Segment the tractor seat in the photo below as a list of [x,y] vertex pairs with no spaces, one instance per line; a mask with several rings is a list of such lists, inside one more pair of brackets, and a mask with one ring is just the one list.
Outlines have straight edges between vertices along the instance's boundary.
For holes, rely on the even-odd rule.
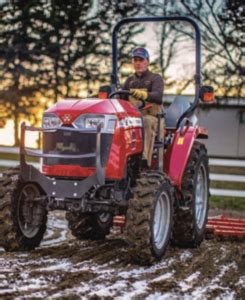
[[165,111],[165,128],[168,129],[176,129],[177,123],[181,115],[190,107],[190,103],[189,102],[185,97],[179,95],[177,96],[176,96],[174,100],[171,104]]

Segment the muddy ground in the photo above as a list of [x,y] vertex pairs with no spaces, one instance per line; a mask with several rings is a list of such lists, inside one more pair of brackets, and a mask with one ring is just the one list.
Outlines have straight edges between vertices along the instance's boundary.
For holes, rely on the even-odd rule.
[[217,240],[207,240],[197,249],[181,249],[169,248],[164,258],[150,267],[144,267],[133,264],[128,255],[128,246],[123,239],[123,236],[115,232],[102,242],[80,242],[71,237],[63,213],[51,213],[49,217],[48,229],[44,240],[39,248],[29,253],[25,252],[19,253],[7,253],[0,247],[0,299],[72,299],[188,299],[244,299],[245,291],[245,241]]

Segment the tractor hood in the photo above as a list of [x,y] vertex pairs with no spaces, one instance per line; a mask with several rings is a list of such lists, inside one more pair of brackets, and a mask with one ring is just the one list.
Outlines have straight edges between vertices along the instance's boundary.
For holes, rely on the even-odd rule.
[[128,115],[136,117],[140,117],[141,115],[139,111],[133,107],[130,103],[123,100],[113,99],[101,99],[94,98],[90,99],[67,99],[60,101],[50,108],[44,112],[47,113],[53,113],[57,115],[61,120],[68,119],[71,124],[79,115],[84,114],[90,114],[109,115],[107,114],[114,115],[124,115],[124,116]]

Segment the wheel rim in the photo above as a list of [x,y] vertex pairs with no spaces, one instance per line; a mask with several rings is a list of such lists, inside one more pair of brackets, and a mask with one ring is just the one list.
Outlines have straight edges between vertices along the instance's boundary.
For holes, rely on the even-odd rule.
[[205,167],[203,164],[201,164],[198,171],[197,178],[195,196],[195,214],[197,225],[199,229],[203,229],[202,228],[204,224],[207,210],[207,199],[208,195],[207,186],[207,175]]
[[35,197],[40,196],[40,192],[36,185],[30,184],[26,184],[22,189],[19,196],[18,201],[18,222],[21,230],[24,236],[28,238],[33,238],[38,232],[41,225],[40,224],[43,215],[41,206],[37,203],[35,202],[31,202],[29,201]]
[[156,248],[161,249],[165,243],[166,240],[168,236],[170,223],[170,199],[166,192],[165,191],[160,194],[156,204],[154,213],[153,238],[154,243],[156,247]]

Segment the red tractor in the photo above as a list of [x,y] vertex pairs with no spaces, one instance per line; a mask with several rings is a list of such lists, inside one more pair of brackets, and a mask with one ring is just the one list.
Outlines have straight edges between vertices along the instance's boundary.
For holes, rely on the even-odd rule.
[[[56,104],[44,112],[42,128],[34,128],[21,124],[20,167],[8,170],[0,178],[0,245],[7,251],[31,250],[39,246],[45,232],[48,210],[67,210],[66,216],[72,235],[81,240],[88,239],[92,240],[103,239],[109,234],[116,216],[125,216],[125,236],[131,247],[131,253],[137,261],[150,262],[154,259],[161,259],[169,243],[183,247],[196,247],[202,242],[207,221],[209,189],[209,177],[207,152],[205,146],[197,140],[209,137],[205,129],[198,126],[194,112],[200,100],[212,100],[212,87],[201,87],[200,64],[200,34],[198,26],[192,19],[184,17],[144,17],[123,19],[115,26],[112,39],[113,51],[112,94],[106,99],[89,99],[81,100],[67,99]],[[117,32],[125,23],[138,22],[179,21],[189,22],[195,28],[196,38],[196,51],[195,98],[192,104],[177,98],[165,112],[158,115],[159,127],[154,149],[152,168],[146,170],[142,165],[142,160],[144,129],[142,116],[143,102],[141,108],[134,107],[131,103],[119,98],[124,91],[116,91],[117,81]],[[40,131],[43,135],[43,151],[34,151],[25,147],[25,139],[26,131]],[[34,156],[42,158],[41,172],[26,162],[26,156]],[[159,129],[162,118],[165,118],[165,136],[162,142]]]

